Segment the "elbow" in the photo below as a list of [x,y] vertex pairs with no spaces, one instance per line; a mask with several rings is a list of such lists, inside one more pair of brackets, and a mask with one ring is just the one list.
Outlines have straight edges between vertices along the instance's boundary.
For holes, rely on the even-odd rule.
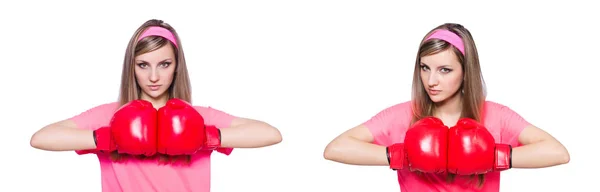
[[568,153],[564,155],[562,159],[562,164],[566,164],[570,162],[570,156]]
[[278,144],[282,142],[282,136],[279,130],[278,129],[274,129],[274,131],[272,132],[274,132],[270,138],[270,143],[273,145]]
[[570,159],[570,155],[568,151],[561,143],[555,141],[553,142],[552,143],[552,147],[546,148],[550,151],[552,151],[555,153],[551,153],[554,157],[554,165],[560,165],[569,163]]
[[266,146],[268,146],[278,144],[282,142],[282,135],[280,131],[276,128],[264,122],[260,122],[264,125],[263,127],[267,128],[262,131],[263,135],[264,135],[263,140],[264,141]]
[[352,153],[351,151],[353,147],[349,147],[353,145],[352,144],[347,138],[348,137],[339,137],[330,142],[325,148],[323,152],[323,158],[330,161],[341,162],[345,161],[345,157]]
[[335,161],[336,157],[335,159],[338,149],[338,147],[333,143],[331,143],[326,146],[324,151],[323,154],[323,158],[327,160],[334,161]]
[[30,146],[36,149],[42,149],[43,143],[42,138],[39,133],[35,133],[35,135],[34,133],[30,139]]
[[568,151],[564,145],[557,141],[552,142],[554,143],[553,147],[551,149],[556,152],[555,155],[555,157],[557,165],[565,164],[569,163],[570,159],[570,155]]
[[567,150],[563,147],[563,150],[560,151],[562,151],[559,155],[560,162],[558,163],[562,164],[566,164],[570,162],[570,155]]

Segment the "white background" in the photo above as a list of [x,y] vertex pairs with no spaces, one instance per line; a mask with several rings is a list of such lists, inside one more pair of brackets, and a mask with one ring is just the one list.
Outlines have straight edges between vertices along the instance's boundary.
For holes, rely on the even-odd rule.
[[408,4],[394,1],[359,1],[305,0],[301,1],[203,1],[196,3],[138,1],[93,3],[54,1],[8,3],[4,0],[0,6],[0,39],[2,98],[0,138],[1,184],[3,189],[15,187],[17,191],[100,191],[100,172],[97,158],[91,155],[79,156],[72,152],[51,152],[34,149],[29,145],[30,135],[47,124],[70,117],[97,105],[117,99],[123,58],[128,40],[139,25],[151,18],[162,19],[175,27],[182,39],[192,80],[194,104],[214,107],[232,114],[266,121],[279,128],[283,135],[283,142],[275,146],[257,149],[238,149],[229,157],[219,154],[213,155],[212,192],[251,191],[399,191],[395,173],[386,167],[365,167],[346,165],[324,160],[322,154],[325,147],[338,134],[365,121],[384,108],[409,99],[414,60],[419,42],[430,29],[445,22],[459,22],[471,31],[476,41],[490,100],[509,106],[531,122],[552,134],[566,146],[572,156],[569,164],[543,169],[513,169],[502,173],[501,191],[564,191],[589,187],[596,189],[598,168],[598,111],[599,63],[597,57],[600,43],[597,11],[589,3],[509,3],[505,1],[486,4],[469,2]]

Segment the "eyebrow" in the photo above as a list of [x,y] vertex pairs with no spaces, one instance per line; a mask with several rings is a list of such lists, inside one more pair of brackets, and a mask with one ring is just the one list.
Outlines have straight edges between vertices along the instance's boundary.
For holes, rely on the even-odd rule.
[[[169,58],[167,59],[165,59],[159,62],[160,63],[170,61],[172,62],[173,59]],[[149,63],[147,61],[141,60],[135,60],[136,63]]]
[[[441,66],[437,67],[439,68],[451,68],[451,66],[449,65],[443,65]],[[430,66],[426,64],[427,63],[421,62],[421,65],[424,65],[428,67]]]

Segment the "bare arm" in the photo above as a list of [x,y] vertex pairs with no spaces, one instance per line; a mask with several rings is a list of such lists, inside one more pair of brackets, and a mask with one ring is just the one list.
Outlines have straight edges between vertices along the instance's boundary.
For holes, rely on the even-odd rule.
[[282,137],[278,129],[262,121],[244,118],[237,118],[232,121],[231,127],[227,128],[221,129],[221,146],[228,148],[255,148],[264,147],[276,144],[282,142]]
[[38,149],[50,151],[66,151],[79,150],[92,149],[96,148],[93,137],[93,130],[86,130],[77,128],[77,125],[73,121],[69,120],[63,120],[58,122],[48,125],[42,128],[32,135],[30,142],[31,146]]
[[337,137],[326,146],[324,153],[324,157],[325,159],[341,163],[355,165],[382,166],[389,166],[386,153],[386,147],[377,145],[372,143],[374,139],[368,128],[363,125],[358,126],[348,130]]
[[523,130],[519,136],[519,142],[523,144],[522,146],[514,148],[512,154],[512,162],[513,168],[538,168],[549,167],[568,163],[570,160],[570,156],[566,148],[561,143],[548,133],[532,125],[530,125]]

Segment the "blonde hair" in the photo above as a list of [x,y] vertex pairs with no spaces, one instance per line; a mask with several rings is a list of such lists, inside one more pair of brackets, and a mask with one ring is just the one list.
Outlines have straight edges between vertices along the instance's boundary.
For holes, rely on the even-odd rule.
[[[119,99],[119,107],[133,100],[141,99],[141,89],[136,80],[135,71],[135,57],[139,55],[154,51],[169,44],[173,47],[176,60],[176,67],[172,83],[167,91],[169,99],[173,98],[177,98],[191,103],[191,85],[181,41],[175,29],[169,24],[157,19],[151,19],[142,24],[134,33],[129,42],[126,51],[122,68],[122,72]],[[139,36],[150,26],[158,26],[168,30],[174,35],[177,46],[165,38],[157,36],[148,36],[138,41]],[[192,157],[188,156],[169,156],[158,153],[159,162],[181,162],[181,161],[189,163]],[[111,154],[111,159],[115,161],[123,160],[130,155],[120,154],[116,151]],[[137,158],[146,159],[154,159],[156,156],[151,157],[137,156]]]
[[[176,67],[173,82],[168,90],[169,99],[172,98],[178,98],[191,103],[191,87],[187,67],[181,42],[177,33],[173,27],[161,20],[151,19],[142,24],[135,32],[131,38],[127,47],[122,71],[119,100],[120,105],[123,105],[133,100],[140,99],[141,94],[141,90],[135,78],[135,64],[134,59],[136,56],[156,50],[168,44],[172,46],[175,51],[176,63]],[[162,27],[170,31],[175,37],[178,46],[173,45],[170,41],[162,37],[154,36],[145,37],[138,42],[138,38],[149,26],[157,26]]]
[[[433,29],[425,35],[419,46],[419,50],[416,59],[413,76],[412,91],[412,106],[413,114],[411,124],[427,116],[433,116],[435,110],[435,106],[433,102],[429,97],[423,85],[420,73],[421,67],[420,65],[422,57],[435,54],[450,49],[454,52],[461,64],[464,76],[463,81],[458,94],[463,94],[462,101],[462,108],[461,117],[471,118],[479,122],[483,121],[483,109],[485,102],[486,94],[485,85],[480,66],[477,49],[471,34],[466,28],[459,24],[451,23],[445,23]],[[424,40],[429,36],[437,29],[445,29],[458,35],[462,40],[464,44],[464,55],[456,48],[446,41],[436,39]],[[484,174],[478,175],[478,187],[482,186],[484,182]],[[449,173],[448,178],[449,183],[454,180],[455,175]]]

